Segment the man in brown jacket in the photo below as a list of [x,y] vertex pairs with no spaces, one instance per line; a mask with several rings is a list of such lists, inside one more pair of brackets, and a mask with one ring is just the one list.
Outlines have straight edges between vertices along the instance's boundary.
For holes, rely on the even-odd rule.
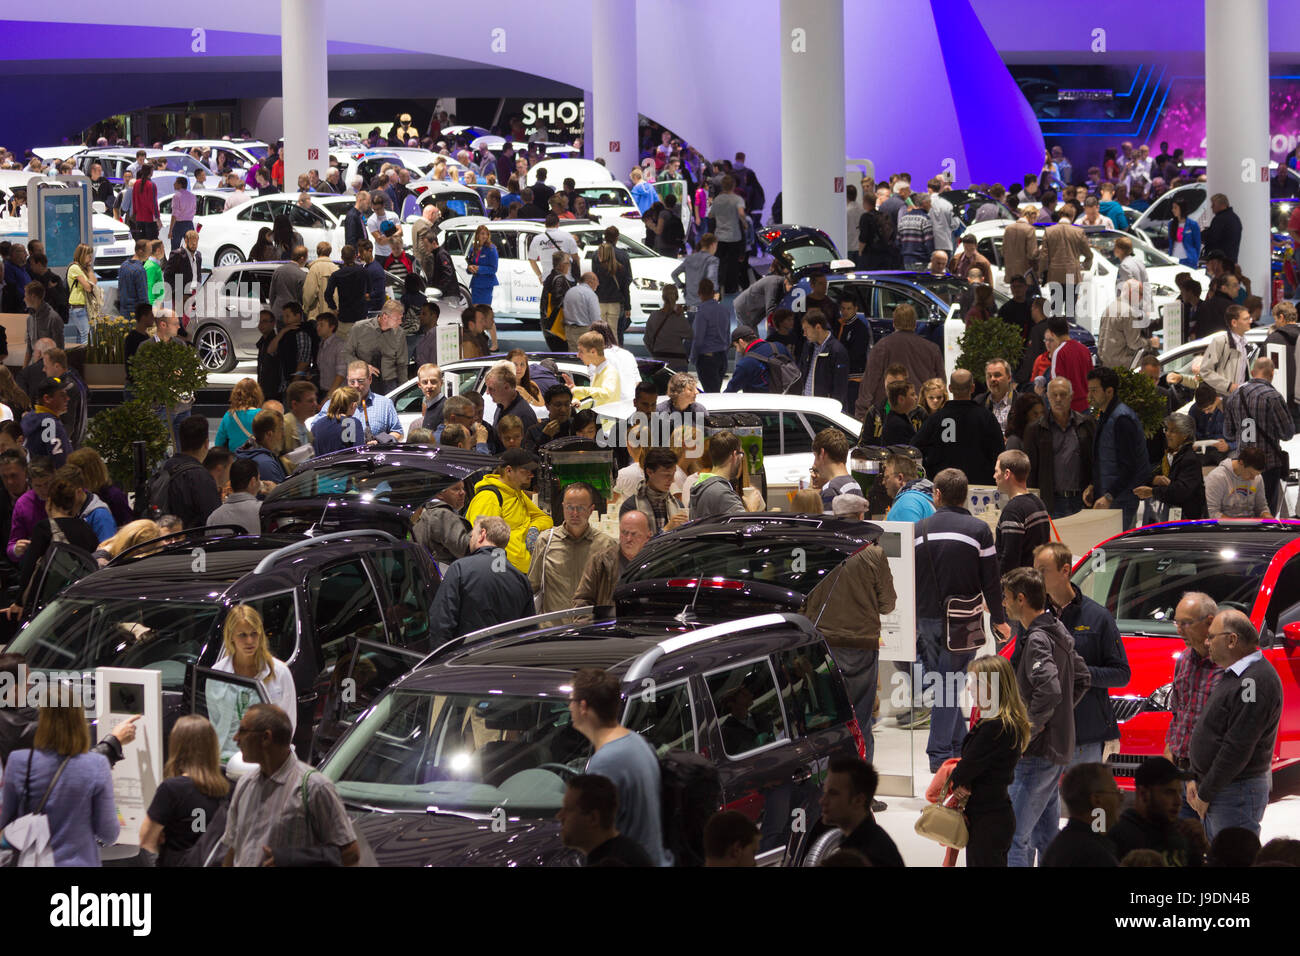
[[1004,266],[1004,280],[1008,282],[1014,276],[1026,276],[1031,288],[1036,285],[1034,270],[1038,257],[1039,247],[1034,223],[1038,213],[1037,206],[1021,207],[1021,218],[1007,226],[1003,233],[1002,254]]
[[303,285],[302,304],[308,321],[314,323],[322,312],[331,311],[324,294],[329,278],[340,267],[331,260],[332,247],[329,242],[321,241],[316,246],[317,259],[309,266]]
[[593,606],[603,607],[612,605],[614,589],[623,572],[653,536],[653,531],[645,514],[639,510],[629,510],[621,515],[619,521],[619,540],[606,537],[592,545],[588,561],[574,595],[573,607]]
[[1065,285],[1068,277],[1072,282],[1076,293],[1084,271],[1091,267],[1093,252],[1083,229],[1063,218],[1060,222],[1047,228],[1038,255],[1038,271],[1044,282]]
[[987,257],[977,251],[977,241],[975,236],[968,233],[962,237],[961,251],[955,258],[950,261],[949,268],[950,273],[959,279],[969,281],[969,270],[977,266],[982,272],[981,281],[991,285],[993,278],[992,266]]
[[872,719],[876,704],[881,626],[881,617],[895,610],[896,595],[891,572],[884,551],[876,545],[867,545],[851,556],[823,579],[807,596],[801,612],[822,632],[845,679],[852,705],[865,740],[865,758],[869,764],[873,758]]
[[882,407],[885,400],[885,370],[894,365],[900,365],[907,369],[909,378],[918,391],[924,382],[932,378],[944,378],[946,374],[941,350],[936,344],[916,334],[917,316],[913,305],[904,303],[895,307],[893,313],[894,331],[877,341],[868,354],[866,369],[861,381],[855,406],[854,415],[860,421],[865,421],[873,406]]

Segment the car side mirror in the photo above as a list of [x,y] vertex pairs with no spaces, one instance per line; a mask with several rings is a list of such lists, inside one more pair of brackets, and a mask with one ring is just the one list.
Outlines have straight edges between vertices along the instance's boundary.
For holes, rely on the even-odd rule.
[[92,208],[94,212],[101,215],[106,214],[106,205],[101,201],[94,201],[92,204]]
[[1282,629],[1282,644],[1289,647],[1300,647],[1300,621],[1294,621],[1284,625]]

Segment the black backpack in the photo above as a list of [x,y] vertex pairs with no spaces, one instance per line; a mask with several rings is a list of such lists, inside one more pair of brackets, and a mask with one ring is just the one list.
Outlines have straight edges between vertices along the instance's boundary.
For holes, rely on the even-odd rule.
[[675,866],[698,867],[704,864],[703,834],[709,819],[722,808],[723,791],[717,770],[709,759],[697,753],[680,749],[673,749],[660,756],[662,835],[664,847],[672,853]]
[[798,365],[786,354],[779,352],[774,352],[770,358],[756,354],[748,355],[764,364],[768,371],[768,391],[773,394],[789,394],[791,389],[802,379],[802,373]]
[[160,515],[174,513],[170,496],[171,484],[181,472],[204,467],[197,460],[187,457],[170,470],[165,462],[150,480],[148,486],[149,513],[155,517]]
[[752,170],[749,173],[750,182],[749,191],[749,199],[747,203],[747,211],[753,212],[757,212],[761,210],[765,204],[765,194],[760,182]]

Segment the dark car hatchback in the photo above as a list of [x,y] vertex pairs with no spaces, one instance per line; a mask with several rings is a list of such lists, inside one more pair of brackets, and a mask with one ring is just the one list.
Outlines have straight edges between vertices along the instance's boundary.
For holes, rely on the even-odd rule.
[[[603,667],[621,680],[626,698],[623,725],[641,734],[660,755],[675,749],[698,752],[712,760],[722,782],[724,806],[746,814],[761,829],[759,864],[797,863],[820,831],[819,788],[831,756],[861,754],[864,743],[839,672],[822,637],[804,617],[772,613],[705,627],[652,619],[597,622],[582,610],[535,618],[467,636],[441,649],[378,696],[322,763],[380,865],[577,865],[577,853],[563,847],[556,817],[568,779],[583,772],[592,749],[571,724],[568,701],[575,672],[582,667]],[[364,654],[354,659],[369,673]]]

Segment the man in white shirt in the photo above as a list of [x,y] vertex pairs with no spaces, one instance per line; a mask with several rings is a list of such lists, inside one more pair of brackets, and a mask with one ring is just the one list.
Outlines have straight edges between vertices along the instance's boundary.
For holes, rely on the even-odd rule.
[[571,234],[558,228],[560,219],[554,211],[546,215],[544,231],[535,236],[528,248],[529,263],[540,282],[544,276],[540,263],[544,260],[549,262],[554,252],[559,251],[568,254],[571,258],[573,275],[581,272],[580,248]]
[[373,210],[372,215],[367,219],[366,227],[371,236],[375,261],[382,261],[389,256],[392,250],[386,238],[382,235],[381,228],[384,222],[391,221],[400,225],[399,217],[392,211],[387,209],[388,197],[386,193],[380,190],[376,190],[371,193],[371,199]]
[[1230,305],[1224,313],[1228,328],[1212,336],[1203,355],[1200,368],[1200,379],[1214,388],[1219,395],[1225,397],[1247,381],[1247,350],[1245,332],[1251,328],[1252,322],[1250,314],[1243,306]]
[[932,225],[934,246],[935,251],[947,251],[950,255],[954,250],[954,234],[960,224],[955,214],[951,203],[941,195],[947,183],[939,176],[928,181],[927,187],[930,197],[929,217]]
[[1103,226],[1109,229],[1115,229],[1113,221],[1107,216],[1100,214],[1099,207],[1099,199],[1094,196],[1088,196],[1084,201],[1084,213],[1074,221],[1076,225],[1085,226]]

